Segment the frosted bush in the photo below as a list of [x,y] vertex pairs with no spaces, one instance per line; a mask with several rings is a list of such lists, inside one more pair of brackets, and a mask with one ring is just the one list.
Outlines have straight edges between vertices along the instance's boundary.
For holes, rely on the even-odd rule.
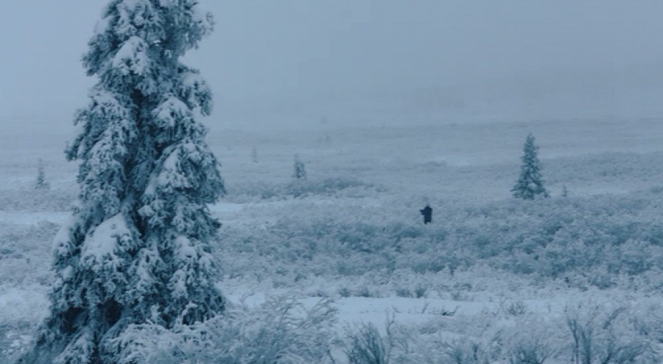
[[237,185],[230,185],[228,188],[228,200],[235,202],[257,202],[263,200],[273,200],[277,201],[295,198],[304,198],[325,196],[326,197],[348,197],[353,198],[371,196],[376,196],[377,193],[384,191],[382,187],[374,184],[364,182],[357,179],[345,177],[330,177],[323,179],[315,179],[297,178],[293,181],[283,183],[259,181],[250,181]]
[[[616,287],[638,290],[659,290],[663,285],[663,222],[656,218],[663,212],[650,191],[622,196],[575,197],[529,201],[507,200],[484,203],[451,202],[436,211],[435,224],[424,227],[418,214],[419,205],[399,199],[383,199],[378,207],[364,204],[363,200],[326,203],[305,199],[253,208],[249,204],[245,209],[252,219],[270,218],[269,224],[223,224],[223,244],[215,244],[213,252],[221,261],[225,276],[234,280],[265,282],[272,278],[281,287],[299,286],[308,280],[323,277],[336,281],[352,277],[347,287],[353,294],[366,282],[361,277],[373,274],[383,278],[373,290],[394,293],[399,286],[410,290],[436,276],[435,283],[426,285],[429,295],[438,289],[445,298],[453,291],[452,285],[460,280],[476,282],[485,275],[493,276],[496,270],[510,279],[486,281],[487,287],[509,289],[505,283],[522,276],[519,287],[529,284],[569,288]],[[43,243],[51,240],[57,227],[17,229],[3,226],[0,236],[0,272],[15,282],[24,278],[15,272],[30,259],[30,280],[47,275],[48,246]],[[407,272],[412,278],[398,284],[393,272]],[[412,216],[408,215],[408,204],[412,205]],[[328,291],[336,295],[337,287]]]
[[388,364],[390,360],[391,348],[390,343],[383,337],[375,326],[369,323],[361,326],[349,332],[347,336],[347,341],[345,351],[346,356],[349,364]]
[[15,190],[0,190],[0,211],[11,211],[15,212],[20,211],[24,212],[27,211],[37,212],[42,211],[67,211],[71,209],[72,203],[75,199],[76,195],[75,189],[69,188],[63,188],[35,189],[26,185]]
[[363,323],[347,327],[342,344],[347,363],[352,364],[410,364],[430,362],[430,354],[420,340],[421,338],[413,328],[396,323],[394,314],[388,314],[384,327],[378,327],[370,323]]
[[515,317],[505,317],[496,312],[485,312],[469,317],[461,315],[450,318],[438,318],[417,326],[403,327],[388,321],[384,331],[370,324],[358,326],[346,334],[345,351],[350,363],[364,364],[382,363],[479,364],[506,363],[513,364],[540,364],[556,362],[587,364],[641,363],[646,364],[660,363],[661,357],[656,348],[659,344],[661,329],[660,304],[656,302],[639,307],[618,304],[609,306],[580,302],[576,306],[568,307],[566,313],[560,316],[547,317],[529,313]]
[[138,357],[146,363],[163,364],[177,364],[186,363],[209,364],[229,363],[238,364],[290,364],[327,363],[332,361],[330,354],[333,337],[332,325],[335,321],[335,310],[326,299],[321,301],[309,308],[294,298],[283,296],[269,299],[263,304],[254,308],[244,304],[239,304],[228,308],[224,314],[203,324],[188,327],[182,326],[170,331],[165,331],[155,326],[149,325],[137,326],[133,328],[133,335],[128,337],[126,341],[117,344],[131,346],[130,355],[125,358],[127,364]]
[[598,305],[590,303],[586,303],[576,306],[568,307],[565,320],[569,335],[570,358],[575,362],[589,364],[599,363],[603,364],[648,363],[659,363],[661,359],[654,348],[656,340],[644,334],[635,323],[642,319],[635,313],[631,307],[624,305]]
[[468,338],[466,339],[456,340],[450,343],[445,344],[446,362],[456,364],[490,364],[490,359],[491,357],[488,349],[479,342]]
[[506,355],[510,364],[544,364],[549,358],[553,358],[559,352],[563,345],[560,338],[560,334],[559,325],[547,321],[539,317],[528,315],[527,316],[517,319],[514,325],[505,329],[502,339]]
[[31,336],[29,334],[33,327],[30,323],[24,322],[6,322],[4,323],[0,321],[0,363],[11,363],[27,350],[29,346]]
[[58,226],[52,222],[42,221],[32,225],[0,224],[0,284],[19,285],[25,286],[33,284],[46,285],[53,281],[50,273],[46,268],[51,258],[47,248],[52,237],[57,232]]
[[359,180],[345,177],[334,177],[321,180],[311,180],[301,179],[294,183],[290,183],[285,186],[284,194],[296,197],[319,196],[341,196],[358,197],[364,195],[369,195],[373,193],[369,192],[377,187],[373,185],[365,183]]
[[336,276],[359,276],[373,272],[388,274],[404,269],[423,275],[445,273],[456,274],[483,265],[502,272],[527,276],[540,282],[559,280],[567,287],[586,288],[592,286],[607,288],[625,281],[623,274],[638,280],[638,288],[651,288],[656,284],[654,279],[641,279],[647,272],[663,270],[663,223],[654,218],[663,212],[646,192],[625,196],[603,196],[588,198],[547,199],[530,201],[508,200],[477,204],[450,204],[438,210],[435,224],[424,227],[417,214],[418,206],[412,206],[411,217],[401,199],[383,200],[379,208],[362,206],[361,201],[341,204],[322,204],[304,200],[282,205],[267,211],[272,216],[280,216],[266,228],[225,228],[224,243],[219,253],[228,274],[250,275],[242,265],[233,263],[238,252],[256,254],[264,264],[251,264],[266,274],[287,271],[304,278],[315,275]]

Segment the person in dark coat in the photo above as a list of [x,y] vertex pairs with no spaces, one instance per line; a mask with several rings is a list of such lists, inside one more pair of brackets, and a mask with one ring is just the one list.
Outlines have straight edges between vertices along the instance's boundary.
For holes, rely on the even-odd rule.
[[424,217],[424,224],[427,224],[432,222],[432,215],[433,209],[427,204],[425,208],[419,211],[421,212],[421,213]]

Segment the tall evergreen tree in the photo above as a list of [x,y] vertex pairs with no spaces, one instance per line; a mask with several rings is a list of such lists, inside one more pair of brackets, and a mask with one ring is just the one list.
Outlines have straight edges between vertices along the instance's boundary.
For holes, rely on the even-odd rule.
[[200,322],[223,312],[226,301],[215,285],[216,271],[209,245],[220,225],[211,215],[207,205],[215,202],[225,192],[218,162],[204,141],[207,129],[195,120],[212,112],[212,94],[199,72],[180,63],[179,59],[213,29],[212,15],[201,10],[197,0],[109,0],[83,59],[88,75],[98,77],[98,83],[91,89],[89,106],[77,112],[75,120],[81,131],[65,152],[68,159],[80,161],[78,181],[80,187],[79,200],[70,222],[63,227],[54,240],[54,269],[57,279],[50,293],[50,314],[39,329],[32,349],[18,362],[33,364],[103,364],[134,363],[123,336],[132,326],[148,323],[168,328]]
[[537,155],[538,147],[535,143],[535,137],[530,133],[527,137],[523,149],[524,153],[521,159],[522,161],[520,176],[511,191],[514,197],[524,199],[533,199],[537,197],[549,197],[549,196],[544,186],[544,184],[541,174],[541,166]]

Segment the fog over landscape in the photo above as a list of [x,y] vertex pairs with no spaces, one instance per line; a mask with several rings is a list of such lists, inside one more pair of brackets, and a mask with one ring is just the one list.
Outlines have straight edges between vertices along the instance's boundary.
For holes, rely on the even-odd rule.
[[[663,3],[656,1],[522,1],[352,0],[318,1],[290,0],[225,1],[213,0],[203,4],[216,15],[216,30],[200,49],[187,56],[194,67],[199,67],[214,90],[216,109],[208,123],[218,128],[282,127],[315,123],[324,117],[342,124],[425,124],[450,121],[531,120],[658,117],[662,114],[663,78]],[[4,132],[19,128],[25,131],[66,131],[74,111],[86,104],[86,93],[94,80],[86,78],[79,61],[105,0],[69,0],[65,2],[5,0],[0,3],[0,48],[0,124]]]
[[663,364],[663,1],[582,0],[0,0],[0,364],[180,364],[184,363],[359,364]]

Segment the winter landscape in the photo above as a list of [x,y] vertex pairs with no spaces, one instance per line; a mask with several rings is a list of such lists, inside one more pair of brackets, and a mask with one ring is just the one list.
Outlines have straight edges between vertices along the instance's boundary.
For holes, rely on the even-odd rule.
[[[86,18],[74,38],[82,40],[60,63],[79,75],[65,98],[56,90],[34,90],[45,106],[9,96],[13,87],[36,81],[1,73],[0,128],[0,363],[44,364],[235,363],[462,364],[663,363],[663,106],[663,54],[650,31],[656,29],[663,5],[625,7],[618,1],[601,2],[603,9],[562,1],[557,5],[526,5],[518,15],[504,10],[477,15],[475,7],[497,6],[481,0],[457,7],[426,1],[411,5],[364,1],[314,5],[288,1],[287,11],[273,4],[243,5],[201,2],[215,14],[216,23],[194,0],[80,0],[80,12],[45,7],[41,12]],[[423,66],[403,57],[382,63],[357,60],[357,68],[332,68],[314,48],[259,48],[269,27],[258,28],[253,39],[234,16],[275,17],[273,43],[313,25],[303,21],[287,27],[281,20],[308,17],[326,24],[298,40],[303,43],[317,41],[342,42],[346,55],[328,55],[337,61],[363,54],[385,56],[389,46],[433,56],[427,47],[410,45],[446,16],[468,15],[476,24],[513,25],[519,42],[529,39],[525,30],[545,31],[581,18],[588,24],[575,25],[573,41],[565,34],[541,35],[529,61],[482,70],[505,77],[466,81],[432,73],[471,71],[472,52],[456,45],[456,66]],[[383,31],[401,26],[412,31],[397,35],[383,48],[349,40],[356,31],[375,41]],[[500,46],[486,53],[524,59],[507,30]],[[217,78],[215,53],[245,52],[255,46],[259,53],[223,60],[228,74]],[[467,47],[490,47],[476,40],[488,36],[488,28],[467,35]],[[310,81],[314,59],[335,72]],[[382,68],[385,72],[353,82],[360,70]],[[543,61],[553,44],[568,58]],[[245,48],[232,47],[232,33],[247,36]],[[625,29],[651,42],[616,37]],[[423,207],[432,206],[432,222],[424,224]],[[605,35],[584,44],[583,32]],[[0,4],[0,21],[14,5]],[[21,59],[22,46],[17,48],[6,60]],[[304,74],[287,73],[289,61]],[[328,39],[320,35],[332,29],[340,32]],[[264,80],[265,68],[280,74]],[[267,68],[269,54],[280,67]],[[400,66],[418,71],[391,73]],[[459,21],[446,30],[464,30]],[[234,84],[246,94],[228,92]],[[83,53],[83,69],[75,58]]]

